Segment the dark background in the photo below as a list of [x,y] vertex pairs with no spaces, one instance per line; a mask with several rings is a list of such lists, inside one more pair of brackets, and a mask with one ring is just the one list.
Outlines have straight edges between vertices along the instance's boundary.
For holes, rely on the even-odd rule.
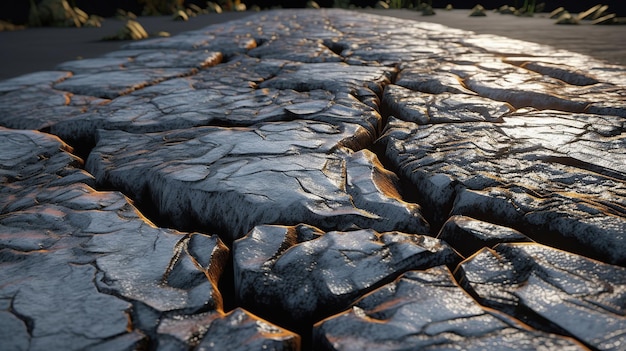
[[[138,0],[73,0],[74,4],[89,14],[95,14],[105,17],[113,16],[117,7],[140,15],[142,6]],[[29,0],[0,0],[0,19],[9,21],[16,24],[23,24],[27,21],[29,5]],[[432,2],[434,8],[442,8],[451,3],[456,8],[470,8],[477,4],[482,4],[486,9],[491,9],[506,5],[523,5],[524,0],[478,0],[474,1],[434,0]],[[546,12],[562,6],[572,13],[581,12],[597,4],[597,1],[546,0]],[[285,7],[304,7],[307,0],[242,0],[248,7],[255,5],[265,8],[278,5]],[[602,4],[609,5],[609,12],[616,13],[619,17],[626,16],[626,0],[602,0]],[[351,2],[358,6],[372,6],[378,1],[374,0],[352,0]],[[332,7],[334,0],[316,0],[319,5],[325,7]],[[186,0],[187,3],[194,3],[202,6],[206,4],[206,0]],[[537,0],[538,4],[543,0]]]

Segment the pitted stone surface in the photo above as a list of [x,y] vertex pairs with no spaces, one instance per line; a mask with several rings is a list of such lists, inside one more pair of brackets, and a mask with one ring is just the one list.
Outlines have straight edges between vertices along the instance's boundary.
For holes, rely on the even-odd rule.
[[485,249],[475,256],[460,265],[457,274],[460,281],[484,304],[498,309],[545,330],[550,330],[567,335],[573,335],[592,348],[600,350],[619,350],[626,342],[626,269],[622,267],[611,266],[569,253],[536,244],[500,244],[493,250]]
[[[171,37],[135,42],[103,57],[64,63],[55,71],[34,73],[0,83],[0,127],[0,151],[0,340],[14,349],[190,349],[311,348],[311,325],[332,313],[340,314],[317,325],[316,340],[331,350],[377,342],[395,346],[413,338],[397,328],[394,312],[437,307],[440,311],[469,311],[471,319],[442,316],[441,326],[475,326],[471,320],[486,321],[495,327],[493,334],[441,333],[431,323],[423,342],[440,337],[452,347],[463,345],[514,347],[578,348],[570,339],[545,333],[559,333],[597,349],[623,349],[623,267],[626,263],[626,144],[626,70],[583,55],[496,36],[475,34],[438,25],[336,10],[284,10],[263,12],[247,18]],[[396,254],[386,255],[388,237],[403,237],[402,248],[420,248],[415,242],[433,242],[470,258],[456,271],[464,286],[482,304],[500,309],[512,317],[478,306],[442,271],[414,272],[372,293],[342,314],[341,309],[408,270]],[[303,272],[295,278],[324,277],[319,280],[349,282],[331,286],[354,288],[339,298],[325,298],[322,310],[309,307],[275,297],[294,289],[294,271]],[[254,284],[240,292],[244,279],[229,266],[233,257],[244,257],[259,279],[279,279],[282,292]],[[406,295],[406,309],[393,300],[382,305],[372,299],[402,286],[427,293],[427,302]],[[268,228],[303,228],[320,227],[280,241],[252,242],[250,238]],[[495,271],[511,277],[484,294],[477,282],[494,280]],[[529,240],[551,246],[499,244],[494,260],[483,259],[496,244]],[[377,310],[389,312],[390,319],[384,324],[366,314]],[[319,242],[343,249],[316,252]],[[524,304],[522,311],[511,311],[506,301]],[[521,271],[510,270],[509,260],[524,263]],[[68,146],[89,161],[86,170]],[[344,320],[358,327],[327,328]],[[594,326],[607,324],[606,333],[594,333]],[[520,248],[541,248],[515,257]],[[244,305],[253,308],[258,317],[240,308]],[[263,319],[281,322],[287,331]],[[538,330],[519,326],[520,319]],[[389,334],[367,333],[388,328]],[[578,267],[590,276],[576,276]],[[602,263],[559,250],[595,258]],[[472,272],[472,281],[459,272]]]
[[348,310],[322,321],[315,326],[314,335],[317,350],[393,350],[416,349],[454,349],[460,346],[465,350],[536,350],[543,349],[586,350],[584,346],[568,338],[531,329],[517,323],[503,315],[492,310],[484,309],[455,283],[451,274],[446,267],[436,267],[423,271],[412,271],[404,274],[395,281],[368,294],[358,301]]
[[444,264],[454,265],[458,257],[445,243],[431,237],[394,232],[380,233],[370,230],[325,233],[316,228],[302,225],[293,227],[277,226],[258,226],[245,237],[236,241],[233,246],[234,256],[235,291],[239,300],[251,309],[274,315],[289,325],[297,321],[307,321],[311,323],[346,307],[358,297],[391,280],[407,270],[428,268]]

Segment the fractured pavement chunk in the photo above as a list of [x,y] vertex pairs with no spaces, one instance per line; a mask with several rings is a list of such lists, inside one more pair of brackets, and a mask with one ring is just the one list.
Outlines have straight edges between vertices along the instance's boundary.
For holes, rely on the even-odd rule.
[[2,128],[0,132],[0,148],[5,151],[0,158],[0,173],[3,184],[0,205],[0,273],[3,283],[0,289],[0,300],[11,302],[3,315],[3,324],[11,325],[15,334],[24,336],[23,326],[15,322],[15,316],[22,320],[29,335],[20,344],[29,343],[31,348],[77,349],[94,348],[134,349],[146,341],[142,332],[137,330],[129,316],[137,303],[148,305],[160,312],[221,309],[221,298],[216,286],[228,256],[228,250],[217,237],[198,234],[185,235],[171,230],[157,229],[140,214],[122,194],[114,192],[98,192],[89,187],[94,179],[79,168],[82,161],[68,152],[72,149],[55,137],[34,131],[9,130]]
[[148,86],[156,84],[162,81],[191,74],[193,70],[181,68],[162,68],[150,69],[140,68],[127,71],[120,71],[102,72],[76,75],[65,80],[55,85],[55,89],[66,91],[77,94],[92,96],[107,99],[111,99]]
[[[570,84],[562,80],[521,68],[502,62],[486,62],[478,65],[479,71],[463,79],[464,85],[469,89],[484,97],[509,103],[517,108],[528,107],[545,110],[549,109],[572,112],[582,112],[626,116],[626,111],[624,107],[624,97],[620,89],[613,84],[607,83],[600,83],[582,86]],[[599,101],[605,101],[609,99],[616,101],[612,109],[603,109],[595,105]]]
[[[450,39],[464,36],[467,32],[459,31],[436,24],[401,20],[390,17],[356,16],[352,12],[343,16],[337,11],[337,17],[333,18],[333,24],[343,35],[335,40],[338,46],[343,48],[340,55],[346,58],[346,62],[357,65],[373,65],[394,66],[401,62],[413,62],[436,57],[453,56],[458,53],[465,51],[461,46],[450,41]],[[372,27],[377,28],[377,39],[372,41]]]
[[493,250],[485,249],[461,264],[456,273],[457,277],[466,288],[478,297],[479,301],[483,304],[503,311],[538,328],[571,335],[594,349],[603,350],[620,350],[626,342],[626,268],[605,264],[580,256],[537,244],[500,244]]
[[[71,249],[45,250],[27,253],[6,249],[0,249],[0,278],[3,282],[0,291],[0,298],[11,300],[11,314],[26,322],[28,338],[20,341],[29,344],[29,349],[58,349],[79,350],[91,347],[128,333],[131,328],[127,314],[132,304],[116,297],[99,292],[93,282],[97,270],[89,264],[73,263],[76,258]],[[7,314],[3,314],[0,323],[5,328],[11,326],[18,329],[11,329],[12,337],[24,337],[23,327],[13,324],[7,324]],[[136,344],[137,340],[131,340],[131,344]]]
[[624,120],[618,117],[576,114],[553,111],[519,111],[514,116],[504,117],[504,123],[469,123],[439,124],[424,126],[392,119],[380,141],[386,148],[386,156],[416,187],[417,192],[425,202],[423,206],[425,212],[431,211],[435,222],[442,223],[450,214],[465,215],[521,230],[533,240],[594,257],[605,262],[626,264],[626,249],[624,237],[626,230],[626,214],[624,210],[626,190],[626,159],[621,151],[624,147]]
[[499,243],[510,242],[527,242],[532,241],[526,236],[514,229],[478,220],[464,216],[455,215],[449,218],[444,224],[437,236],[438,239],[443,240],[453,247],[454,249],[465,257],[469,257],[484,247],[491,248]]
[[186,349],[191,346],[198,350],[260,350],[293,351],[300,350],[300,336],[260,318],[241,308],[237,308],[225,315],[219,312],[206,313],[188,316],[176,316],[162,320],[158,328],[159,336],[159,350],[175,350]]
[[477,95],[474,92],[464,87],[461,81],[461,78],[453,73],[442,70],[435,69],[441,66],[440,62],[435,60],[420,61],[418,65],[412,66],[404,65],[398,75],[394,83],[399,86],[413,90],[433,94],[439,94],[447,92],[451,93],[462,94]]
[[282,39],[269,41],[248,52],[248,56],[266,59],[278,59],[308,63],[331,62],[340,62],[344,59],[331,51],[328,47],[324,46],[322,40],[315,40],[303,38],[293,39],[288,38]]
[[67,91],[73,93],[110,99],[123,95],[138,89],[157,84],[162,81],[195,73],[201,68],[218,64],[222,59],[222,54],[215,52],[192,52],[167,50],[163,52],[155,50],[144,50],[143,52],[133,51],[127,52],[121,51],[116,55],[106,57],[67,62],[59,65],[58,69],[74,72],[74,75],[54,85],[55,89]]
[[[122,46],[126,50],[167,50],[219,52],[223,54],[227,59],[234,55],[244,53],[257,46],[256,41],[250,37],[250,28],[246,26],[236,27],[237,21],[232,21],[230,26],[225,27],[221,26],[210,26],[201,30],[185,32],[171,38],[157,38],[133,42]],[[217,33],[222,29],[231,30],[232,37],[222,35],[225,33]]]
[[348,65],[342,62],[326,62],[324,63],[316,63],[304,64],[296,63],[285,65],[282,71],[277,74],[277,76],[258,85],[263,88],[291,89],[299,91],[308,91],[317,89],[321,89],[336,92],[351,92],[362,87],[366,87],[378,94],[382,94],[383,86],[390,83],[390,79],[395,69],[384,67]]
[[101,131],[98,143],[88,160],[87,167],[100,183],[122,189],[136,199],[156,204],[159,213],[181,227],[195,224],[221,231],[222,238],[228,242],[240,237],[258,224],[296,224],[302,222],[325,228],[372,228],[380,231],[401,230],[413,233],[428,233],[428,228],[419,211],[419,206],[402,201],[396,185],[397,179],[394,174],[384,169],[373,154],[366,150],[352,152],[342,146],[365,145],[354,138],[371,138],[360,126],[348,124],[331,125],[319,122],[297,120],[292,122],[263,124],[250,128],[229,128],[209,127],[160,133],[138,135],[114,131]]
[[216,52],[173,50],[122,50],[109,53],[99,58],[82,59],[63,63],[57,66],[57,70],[70,71],[75,74],[90,74],[125,70],[163,68],[195,68],[199,69],[213,66],[220,63],[222,59],[221,54]]
[[67,79],[71,76],[71,72],[51,71],[46,71],[26,75],[0,82],[0,125],[11,128],[41,130],[51,126],[58,122],[78,116],[92,108],[109,101],[91,96],[76,95],[68,92],[53,89],[53,85]]
[[135,301],[140,301],[160,313],[180,310],[190,314],[200,310],[221,308],[222,298],[216,286],[228,257],[228,248],[215,236],[209,236],[195,233],[188,236],[182,236],[178,233],[169,233],[164,230],[156,236],[148,230],[137,240],[129,240],[129,235],[123,231],[117,231],[93,237],[84,247],[88,252],[103,255],[96,259],[96,265],[102,273],[97,281],[100,290]]
[[571,350],[586,350],[583,346],[568,338],[531,329],[495,311],[483,308],[457,285],[448,269],[444,267],[436,267],[423,271],[411,271],[404,274],[394,281],[366,295],[358,301],[348,310],[326,319],[316,324],[314,330],[314,338],[317,350],[389,350],[422,349],[454,349],[462,345],[463,350],[531,350],[548,349]]
[[[191,77],[174,79],[132,93],[115,99],[109,103],[94,107],[87,113],[72,119],[55,124],[50,131],[68,140],[93,140],[96,129],[117,129],[137,133],[153,132],[202,126],[213,123],[221,125],[248,126],[261,122],[291,120],[295,118],[331,122],[343,121],[360,124],[369,130],[373,139],[381,127],[381,117],[375,109],[361,102],[353,95],[343,92],[334,94],[323,90],[315,90],[303,92],[270,88],[257,89],[256,85],[275,74],[284,65],[284,61],[263,61],[248,58],[233,61],[219,67],[207,69]],[[356,91],[360,98],[367,100],[366,91]]]
[[392,280],[402,273],[414,269],[423,269],[444,264],[454,265],[458,257],[446,244],[432,237],[396,232],[378,233],[372,230],[365,230],[325,233],[314,227],[301,225],[292,227],[280,226],[257,226],[246,236],[236,241],[233,246],[236,296],[241,302],[252,310],[267,316],[274,316],[288,325],[296,323],[311,323],[329,315],[340,311],[362,295]]
[[529,70],[556,78],[573,85],[591,85],[599,83],[597,79],[589,74],[570,65],[562,64],[556,64],[548,62],[542,62],[534,58],[527,58],[527,59],[517,57],[505,59],[505,62],[516,65]]
[[514,110],[510,105],[477,96],[457,93],[448,93],[432,94],[414,91],[395,85],[387,85],[382,99],[392,115],[399,116],[404,120],[421,124],[451,123],[481,121],[492,122],[501,122],[503,117]]

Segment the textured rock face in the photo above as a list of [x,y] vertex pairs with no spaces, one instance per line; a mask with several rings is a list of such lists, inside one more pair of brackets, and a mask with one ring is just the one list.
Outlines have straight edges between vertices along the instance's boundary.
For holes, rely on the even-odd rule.
[[[298,121],[275,124],[265,124],[252,128],[219,128],[211,127],[155,134],[138,135],[121,132],[100,132],[98,142],[87,163],[87,168],[100,182],[121,189],[142,201],[152,201],[158,204],[158,210],[176,225],[183,226],[193,223],[206,227],[212,226],[225,233],[223,238],[229,242],[242,236],[256,225],[267,223],[295,224],[305,222],[327,229],[335,228],[344,229],[354,226],[384,231],[397,229],[417,233],[427,233],[428,228],[419,211],[419,206],[401,201],[395,186],[395,175],[384,169],[371,152],[364,150],[354,153],[340,146],[352,142],[351,138],[370,135],[359,126]],[[356,144],[361,145],[367,142],[356,140]]]
[[217,312],[196,314],[192,316],[174,316],[161,321],[158,328],[159,336],[158,350],[175,350],[186,349],[191,346],[198,350],[276,350],[293,351],[300,350],[300,339],[299,335],[274,325],[240,308],[236,308],[226,315]]
[[443,240],[451,245],[454,249],[465,257],[469,257],[484,247],[490,248],[500,243],[509,242],[527,242],[531,240],[517,230],[487,222],[481,221],[465,216],[456,215],[449,218],[444,224],[437,236],[438,239]]
[[448,349],[460,346],[466,350],[498,349],[503,350],[529,350],[548,349],[581,350],[587,349],[573,340],[556,335],[540,332],[518,324],[496,311],[484,309],[457,285],[446,267],[437,267],[421,272],[415,271],[406,273],[392,283],[386,285],[366,295],[354,304],[351,309],[322,321],[315,326],[314,335],[317,350],[389,350],[412,349]]
[[434,211],[433,217],[437,220],[444,220],[449,213],[468,216],[518,228],[535,241],[566,248],[611,263],[622,264],[626,261],[624,201],[624,128],[624,120],[620,117],[580,114],[570,114],[554,111],[519,110],[514,114],[504,118],[502,123],[475,123],[435,124],[424,126],[396,119],[391,120],[380,142],[385,145],[387,156],[415,185],[419,193]]
[[299,321],[314,321],[345,308],[358,297],[408,270],[423,269],[443,264],[455,265],[456,255],[446,244],[431,237],[407,234],[396,232],[380,233],[370,230],[325,233],[316,228],[308,226],[285,227],[281,226],[258,226],[245,237],[233,244],[234,256],[235,291],[239,300],[243,301],[253,309],[285,319],[284,323],[293,324]]
[[442,26],[336,10],[314,11],[266,11],[249,18],[172,37],[135,42],[104,57],[61,64],[56,71],[35,73],[0,83],[0,338],[3,349],[228,350],[321,350],[444,348],[491,349],[583,349],[620,350],[624,348],[626,239],[625,68],[540,45],[451,29]]
[[497,308],[539,327],[568,335],[573,335],[592,348],[602,350],[619,349],[626,340],[626,268],[612,266],[596,262],[580,256],[535,244],[500,244],[493,250],[485,249],[472,258],[460,265],[457,274],[461,282],[486,305]]

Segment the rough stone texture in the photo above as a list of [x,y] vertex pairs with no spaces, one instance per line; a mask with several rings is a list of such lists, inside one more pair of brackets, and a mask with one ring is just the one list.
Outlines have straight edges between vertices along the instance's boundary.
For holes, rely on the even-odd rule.
[[620,350],[626,343],[626,268],[604,264],[580,256],[537,244],[500,244],[493,250],[485,249],[475,256],[460,265],[457,274],[460,282],[484,304],[498,309],[545,330],[551,330],[567,335],[573,335],[593,349],[606,350]]
[[[336,10],[280,10],[167,38],[138,41],[100,58],[64,63],[51,72],[39,72],[0,82],[0,127],[0,154],[0,341],[12,349],[259,349],[311,349],[312,323],[339,312],[316,327],[316,340],[330,349],[366,348],[370,341],[384,349],[412,341],[479,348],[579,348],[563,334],[596,349],[624,349],[624,266],[626,262],[626,119],[626,68],[541,45],[417,22]],[[470,300],[442,269],[411,272],[391,284],[404,271],[445,263],[453,270],[452,248],[469,258],[456,273],[476,301]],[[414,330],[425,310],[434,310],[441,323],[425,323],[431,333]],[[319,285],[307,294],[280,298],[308,281]],[[444,248],[425,266],[413,265],[433,247]],[[550,246],[503,244],[530,240]],[[279,233],[271,240],[253,239],[271,232]],[[375,314],[388,313],[389,321],[381,324]],[[255,284],[252,276],[281,289]],[[328,327],[345,319],[351,327]],[[281,322],[282,329],[264,320]],[[484,309],[477,302],[501,310]]]
[[385,145],[387,156],[416,187],[423,200],[428,203],[424,208],[433,209],[435,220],[444,220],[450,214],[464,215],[516,228],[537,242],[550,244],[594,257],[603,261],[622,265],[626,263],[626,217],[625,213],[626,161],[623,151],[626,142],[624,120],[620,117],[583,114],[573,114],[556,111],[519,110],[499,124],[486,122],[433,124],[424,126],[395,119],[390,121],[380,142]]
[[189,316],[175,316],[161,321],[158,329],[159,335],[159,350],[179,350],[193,346],[197,350],[258,350],[295,351],[300,350],[300,336],[285,329],[276,326],[240,308],[237,308],[225,315],[218,312],[206,313]]
[[510,242],[527,242],[532,241],[526,236],[514,229],[497,225],[492,223],[480,221],[466,216],[455,215],[451,217],[445,222],[437,236],[438,239],[443,240],[452,246],[458,252],[466,258],[472,255],[484,247],[491,248],[499,243]]
[[16,338],[16,349],[78,349],[90,348],[136,349],[146,338],[135,324],[141,318],[129,319],[132,313],[131,306],[141,304],[148,306],[159,314],[170,311],[194,311],[221,308],[221,296],[216,287],[222,269],[228,258],[228,250],[216,236],[178,233],[172,230],[156,228],[141,215],[122,194],[115,192],[99,192],[90,187],[94,182],[91,176],[79,168],[83,162],[68,152],[71,148],[55,137],[34,131],[21,131],[0,128],[0,136],[2,189],[0,207],[0,264],[2,313],[0,323],[5,331]]
[[385,90],[383,101],[391,114],[395,116],[401,116],[404,120],[422,125],[444,123],[457,123],[478,121],[495,122],[502,122],[502,117],[509,113],[513,108],[506,103],[500,103],[492,100],[469,94],[444,92],[437,94],[432,94],[414,91],[390,84]]
[[448,269],[444,267],[437,267],[424,271],[412,271],[404,274],[395,281],[380,288],[366,295],[354,304],[351,309],[324,320],[315,325],[314,332],[316,350],[386,350],[429,349],[455,349],[460,346],[464,350],[586,350],[584,346],[572,340],[557,335],[540,332],[519,324],[502,314],[482,307],[457,285]]
[[378,233],[372,230],[363,230],[343,232],[336,231],[325,233],[316,228],[308,226],[258,226],[246,236],[236,241],[233,246],[234,258],[235,291],[238,299],[252,310],[274,316],[288,325],[298,321],[314,321],[345,308],[358,297],[391,280],[407,270],[427,268],[443,264],[454,266],[457,256],[445,243],[431,237],[407,234],[396,232]]
[[[89,239],[88,235],[94,232],[88,228],[98,227],[105,233],[109,229],[96,223],[109,213],[97,210],[113,205],[113,215],[122,204],[123,196],[119,196],[111,203],[105,194],[99,201],[83,201],[93,195],[99,195],[81,181],[91,179],[84,171],[75,168],[81,161],[66,152],[72,149],[55,137],[32,131],[19,131],[0,128],[0,168],[2,183],[0,202],[0,298],[2,309],[0,324],[4,332],[11,336],[11,344],[17,349],[82,349],[119,339],[121,349],[136,344],[144,337],[129,324],[128,315],[131,304],[119,298],[99,292],[94,283],[98,270],[93,264],[94,258],[75,250]],[[92,205],[92,209],[86,208],[86,204]]]
[[367,142],[352,139],[361,136],[367,138],[370,134],[357,125],[330,124],[299,120],[291,122],[258,125],[251,128],[230,128],[208,127],[154,134],[137,135],[123,132],[100,132],[98,142],[87,163],[87,168],[99,182],[123,190],[140,201],[157,203],[157,210],[179,227],[195,223],[200,226],[216,228],[228,242],[240,237],[259,224],[294,224],[305,222],[325,229],[370,228],[381,231],[402,230],[414,233],[428,233],[428,228],[420,213],[417,205],[402,201],[395,186],[395,175],[384,169],[373,154],[366,150],[352,152],[341,145],[363,145]]

